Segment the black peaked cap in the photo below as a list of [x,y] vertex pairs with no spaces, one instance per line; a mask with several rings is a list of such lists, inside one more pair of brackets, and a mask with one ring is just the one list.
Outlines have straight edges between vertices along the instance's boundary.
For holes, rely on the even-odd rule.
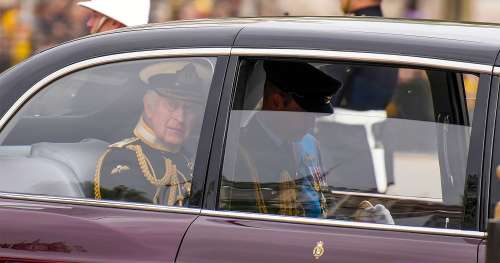
[[175,73],[159,73],[150,77],[149,81],[148,88],[155,90],[160,95],[165,97],[193,102],[203,102],[203,89],[204,83],[197,73],[195,66],[191,64],[188,64]]
[[341,82],[306,62],[286,61],[265,61],[264,66],[267,80],[284,92],[291,94],[297,103],[305,110],[311,112],[333,113],[333,109],[332,102],[335,96],[342,86]]

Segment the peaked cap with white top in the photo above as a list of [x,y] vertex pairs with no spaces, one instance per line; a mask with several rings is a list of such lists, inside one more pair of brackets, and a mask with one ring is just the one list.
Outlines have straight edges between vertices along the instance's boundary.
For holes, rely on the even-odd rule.
[[90,9],[100,13],[125,25],[126,26],[135,26],[149,23],[150,7],[150,0],[89,0],[91,1],[78,2],[79,5]]

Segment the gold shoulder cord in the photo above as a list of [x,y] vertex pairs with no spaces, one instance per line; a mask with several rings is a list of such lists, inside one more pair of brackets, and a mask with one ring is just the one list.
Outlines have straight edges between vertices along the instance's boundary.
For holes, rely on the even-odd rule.
[[95,199],[97,200],[101,200],[100,182],[100,178],[102,167],[103,161],[104,159],[111,150],[109,147],[101,156],[98,160],[96,167],[96,170],[94,178],[94,189]]
[[259,212],[260,213],[268,214],[268,210],[266,205],[264,199],[259,179],[258,172],[256,168],[255,164],[251,158],[250,157],[247,151],[241,147],[240,148],[240,152],[242,156],[246,162],[249,168],[250,172],[251,175],[254,182],[254,186],[256,191],[256,201]]
[[300,207],[297,201],[296,185],[288,171],[284,170],[280,173],[281,182],[279,187],[280,189],[279,200],[280,198],[280,214],[283,215],[294,216],[305,215],[305,211],[301,205]]
[[288,171],[284,170],[283,169],[280,173],[280,179],[281,181],[279,185],[280,214],[285,215],[291,215],[293,211],[290,211],[293,202],[295,202],[296,196],[295,192],[291,191],[292,184],[291,181],[292,179]]
[[143,152],[141,145],[129,145],[126,147],[136,153],[136,157],[138,161],[139,166],[145,178],[153,185],[157,188],[156,192],[153,198],[153,204],[159,204],[160,200],[160,196],[161,188],[166,186],[172,179],[172,178],[176,177],[177,171],[176,165],[174,165],[170,159],[165,159],[165,175],[160,179],[158,179],[150,162]]
[[[170,205],[174,205],[177,201],[179,206],[183,206],[184,200],[184,195],[182,191],[183,188],[189,197],[190,193],[191,189],[190,190],[191,185],[187,178],[181,171],[177,170],[177,174],[172,178],[172,182],[170,188],[169,198],[167,204]],[[176,200],[172,201],[170,200],[173,200],[173,196],[175,196],[175,191],[177,191],[177,196]],[[179,180],[179,174],[182,178],[183,182],[181,183]],[[170,161],[170,159],[165,159],[166,165],[167,168],[167,161]],[[181,184],[183,184],[183,185],[181,189]]]
[[177,192],[176,186],[178,185],[178,181],[176,176],[172,178],[170,186],[168,198],[167,203],[168,206],[171,206],[175,204],[176,202],[176,190]]

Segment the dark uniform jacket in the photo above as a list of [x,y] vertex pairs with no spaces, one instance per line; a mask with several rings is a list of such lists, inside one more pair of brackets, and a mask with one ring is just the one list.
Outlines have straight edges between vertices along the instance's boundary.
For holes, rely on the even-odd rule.
[[174,151],[165,149],[157,140],[152,131],[141,119],[134,131],[135,136],[110,145],[107,150],[98,161],[94,181],[94,191],[96,199],[125,201],[174,206],[186,206],[189,198],[193,167],[191,159],[180,149]]
[[[235,168],[234,177],[235,183],[231,203],[224,204],[227,209],[254,212],[313,217],[323,217],[325,212],[326,201],[321,192],[326,186],[316,141],[313,136],[307,135],[299,142],[292,143],[284,141],[280,142],[278,138],[272,138],[272,136],[254,116],[248,125],[241,131],[239,143],[239,151]],[[253,194],[239,194],[238,191]]]

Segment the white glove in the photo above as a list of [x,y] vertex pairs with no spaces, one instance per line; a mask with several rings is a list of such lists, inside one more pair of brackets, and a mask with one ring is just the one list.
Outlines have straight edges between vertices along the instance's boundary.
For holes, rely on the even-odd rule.
[[395,223],[388,209],[384,206],[380,204],[378,204],[372,207],[366,208],[363,211],[365,218],[369,218],[369,222],[377,223],[382,224],[389,224],[394,225]]

